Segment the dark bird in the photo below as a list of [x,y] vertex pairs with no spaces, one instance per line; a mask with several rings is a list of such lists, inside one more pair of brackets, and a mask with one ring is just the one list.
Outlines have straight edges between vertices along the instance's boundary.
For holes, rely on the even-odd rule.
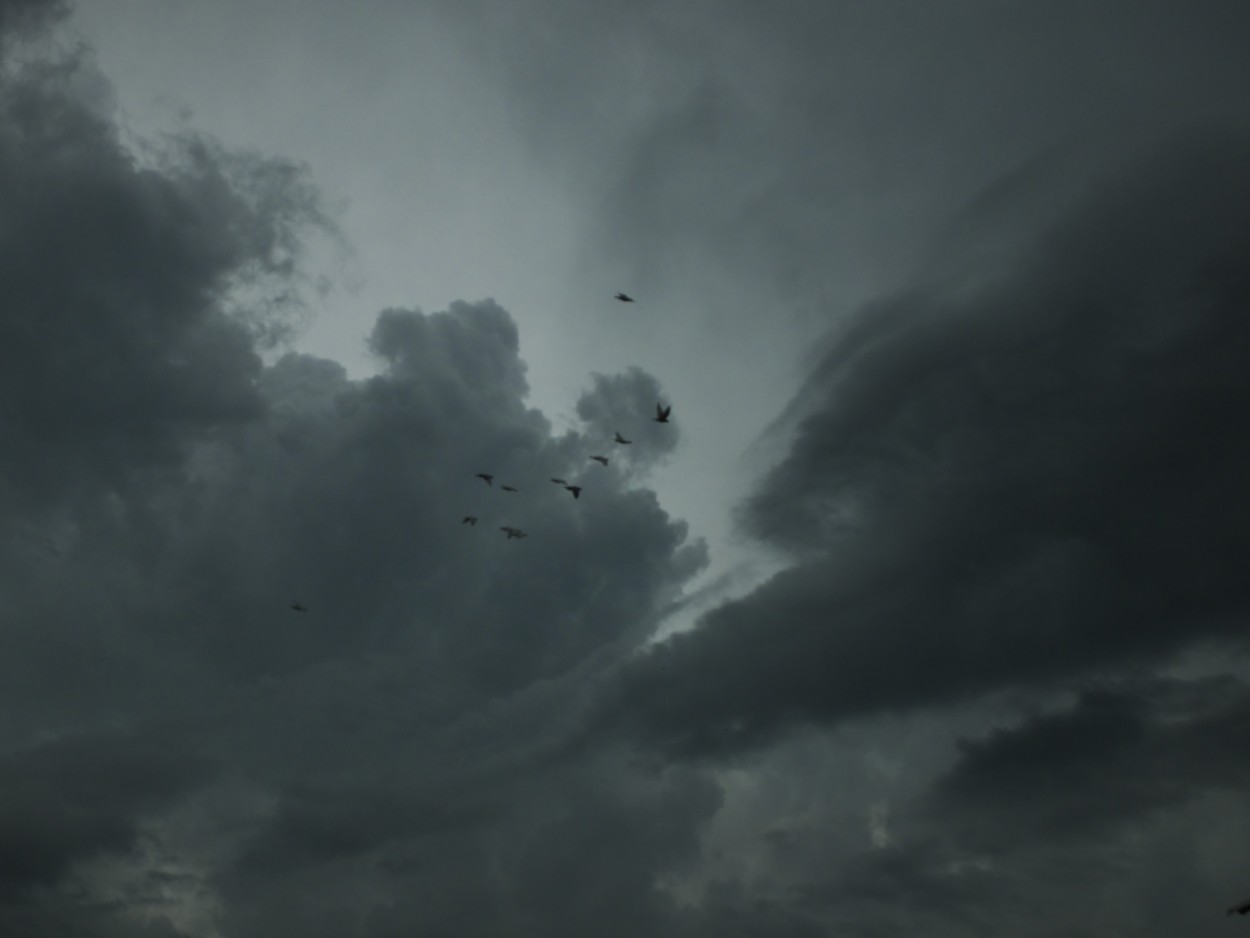
[[632,441],[624,438],[619,432],[615,433],[614,441],[619,444],[630,445]]
[[1250,898],[1248,900],[1230,907],[1227,911],[1227,915],[1231,916],[1235,913],[1241,915],[1245,915],[1250,912]]
[[667,423],[672,409],[671,405],[667,407],[663,407],[661,404],[657,403],[656,408],[656,417],[652,419],[656,422]]
[[635,302],[633,298],[622,292],[618,292],[613,296],[619,301],[628,303],[631,302]]
[[589,457],[589,458],[600,463],[605,466],[609,465],[609,460],[607,457],[599,455],[593,455]]
[[554,483],[560,485],[567,485],[566,480],[559,478],[552,477],[551,480]]
[[507,492],[512,492],[514,493],[518,491],[517,489],[511,486],[506,485],[502,485],[500,490]]
[[499,529],[506,534],[506,539],[521,538],[527,537],[526,533],[519,529],[511,526],[503,526]]
[[307,608],[303,606],[297,601],[293,601],[290,605],[290,609],[291,609],[297,612],[308,612]]
[[479,473],[475,476],[485,481],[489,485],[493,485],[493,475],[484,473]]
[[565,485],[565,488],[572,493],[574,498],[576,499],[580,497],[580,492],[582,491],[582,487],[575,485]]
[[473,526],[477,524],[478,518],[474,516],[465,516],[462,521],[462,524],[467,524]]

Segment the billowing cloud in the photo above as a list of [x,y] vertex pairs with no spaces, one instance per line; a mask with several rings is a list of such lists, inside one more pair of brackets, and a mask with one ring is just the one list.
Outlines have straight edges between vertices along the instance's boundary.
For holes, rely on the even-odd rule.
[[[513,318],[495,301],[456,302],[445,313],[384,309],[369,339],[380,373],[354,381],[334,362],[280,351],[305,237],[329,223],[300,168],[191,137],[139,158],[122,146],[101,80],[80,57],[25,66],[0,92],[0,189],[16,220],[0,239],[0,273],[8,291],[0,432],[3,437],[3,750],[0,754],[0,925],[11,934],[103,933],[202,934],[212,921],[227,935],[342,934],[346,922],[366,921],[369,934],[541,920],[571,931],[610,913],[634,931],[668,909],[651,873],[692,856],[698,827],[716,809],[717,787],[690,770],[622,780],[618,754],[572,746],[604,668],[643,641],[707,556],[629,474],[592,464],[606,414],[632,435],[663,390],[647,372],[598,377],[581,402],[589,426],[554,436],[544,415],[526,404],[526,371]],[[638,433],[636,467],[673,446],[678,430],[661,439]],[[582,861],[587,843],[616,843],[597,866]],[[549,480],[554,475],[585,487],[580,500]],[[504,539],[503,524],[526,530],[525,540]]]

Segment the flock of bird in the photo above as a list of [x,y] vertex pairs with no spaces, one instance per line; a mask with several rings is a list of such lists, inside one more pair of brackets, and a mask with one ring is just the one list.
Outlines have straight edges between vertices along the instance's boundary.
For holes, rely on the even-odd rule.
[[[562,487],[571,493],[574,499],[579,499],[583,489],[581,485],[571,484],[561,478],[551,478],[551,482]],[[502,525],[499,530],[504,534],[506,539],[522,539],[528,536],[527,532],[512,525]],[[672,407],[657,403],[655,416],[652,421],[659,423],[669,423]],[[495,476],[491,473],[482,472],[474,476],[493,488]],[[614,442],[619,445],[631,445],[633,441],[624,437],[620,432],[614,432]],[[289,608],[293,611],[301,613],[308,612],[308,608],[296,600],[291,602]],[[613,295],[616,300],[626,303],[636,302],[633,298],[621,291]],[[477,515],[466,515],[462,521],[463,525],[476,526],[479,519]],[[588,458],[606,467],[609,463],[609,457],[602,455],[593,455]],[[500,491],[517,494],[518,490],[515,486],[500,484]]]
[[[583,489],[581,485],[571,484],[563,478],[552,477],[549,481],[562,487],[571,493],[574,499],[579,499]],[[506,539],[521,539],[528,536],[526,532],[512,525],[503,525],[499,530],[505,534]],[[668,423],[672,408],[657,402],[654,422]],[[481,472],[474,475],[488,486],[493,488],[495,476],[491,473]],[[623,437],[619,431],[614,433],[614,442],[619,445],[631,445],[633,441]],[[610,461],[609,457],[602,455],[592,455],[588,458],[606,467]],[[479,519],[477,515],[465,515],[461,524],[475,526]],[[500,484],[500,491],[515,493],[520,490],[512,486]],[[623,294],[618,294],[617,298],[627,302],[634,302]]]

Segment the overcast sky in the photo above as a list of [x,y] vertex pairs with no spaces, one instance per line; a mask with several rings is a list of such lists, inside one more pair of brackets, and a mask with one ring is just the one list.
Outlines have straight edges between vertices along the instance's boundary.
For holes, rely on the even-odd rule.
[[[0,842],[0,934],[22,938],[634,937],[1023,938],[1243,934],[1250,922],[1223,912],[1250,892],[1250,111],[1250,11],[1238,0],[691,2],[220,0],[0,0]],[[657,400],[673,404],[672,424],[652,421]]]

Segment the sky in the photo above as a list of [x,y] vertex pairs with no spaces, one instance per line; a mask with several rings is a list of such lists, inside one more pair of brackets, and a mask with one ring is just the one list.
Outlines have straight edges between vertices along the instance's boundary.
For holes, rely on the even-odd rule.
[[1250,923],[1224,910],[1250,895],[1250,434],[1250,60],[1243,54],[1250,12],[1236,0],[841,2],[470,0],[454,3],[132,0],[0,0],[0,933],[17,938],[397,938],[401,935],[857,938],[1239,935]]

